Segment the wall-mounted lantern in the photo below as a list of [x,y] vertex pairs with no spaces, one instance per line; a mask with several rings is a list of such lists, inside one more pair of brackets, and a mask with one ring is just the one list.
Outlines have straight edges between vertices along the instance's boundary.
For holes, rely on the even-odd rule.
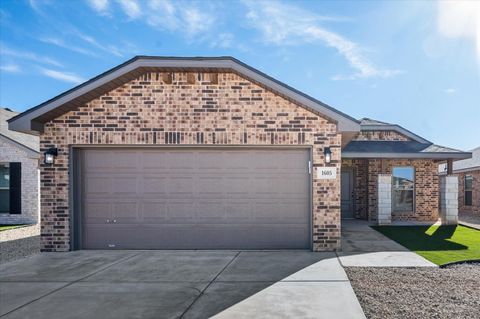
[[331,157],[332,153],[330,147],[325,147],[324,150],[325,163],[329,164],[331,161]]
[[58,152],[57,148],[49,148],[44,154],[44,163],[47,164],[54,164],[55,158],[58,154]]

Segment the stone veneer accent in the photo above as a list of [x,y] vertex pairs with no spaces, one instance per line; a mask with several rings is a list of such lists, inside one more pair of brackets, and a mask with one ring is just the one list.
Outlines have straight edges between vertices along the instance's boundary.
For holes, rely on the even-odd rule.
[[7,142],[0,139],[0,163],[21,162],[21,214],[0,214],[0,224],[34,224],[38,223],[39,215],[39,201],[38,188],[39,184],[38,161],[38,156],[34,156],[25,150],[20,146],[16,145],[12,142]]
[[41,229],[42,251],[69,251],[70,230],[68,173],[69,146],[74,145],[240,145],[304,145],[312,148],[313,166],[325,166],[323,151],[325,146],[331,147],[333,155],[330,166],[337,168],[337,180],[318,180],[314,175],[312,188],[313,228],[313,247],[314,251],[335,250],[340,249],[340,178],[341,134],[337,133],[336,124],[317,114],[233,73],[152,73],[145,74],[92,101],[45,124],[45,129],[41,137],[41,151],[57,146],[59,154],[53,166],[41,165],[42,200]]
[[[454,175],[458,176],[459,187],[458,190],[458,204],[460,212],[470,212],[475,213],[480,215],[480,169],[476,169],[478,170],[473,170],[468,172],[456,173]],[[465,206],[465,176],[470,174],[473,178],[472,193],[472,206]]]
[[438,207],[439,184],[438,175],[438,164],[432,160],[426,159],[417,159],[413,160],[407,159],[342,159],[342,166],[346,166],[353,167],[355,172],[355,217],[370,220],[377,220],[377,187],[378,183],[377,179],[379,174],[392,174],[393,167],[400,166],[413,166],[415,169],[415,197],[414,212],[406,212],[398,213],[392,212],[392,220],[434,221],[439,218]]
[[448,176],[440,176],[440,213],[442,221],[442,224],[448,225],[457,224],[458,222],[458,177],[450,175]]
[[392,218],[392,176],[385,174],[379,174],[377,182],[377,194],[378,202],[377,206],[378,222],[379,225],[387,225],[391,224]]

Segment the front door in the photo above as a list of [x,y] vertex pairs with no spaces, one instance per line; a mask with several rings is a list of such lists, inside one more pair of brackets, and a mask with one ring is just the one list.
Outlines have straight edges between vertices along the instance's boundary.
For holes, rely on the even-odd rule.
[[353,209],[354,211],[353,204],[354,193],[353,184],[353,170],[346,168],[342,168],[341,173],[341,218],[354,218]]

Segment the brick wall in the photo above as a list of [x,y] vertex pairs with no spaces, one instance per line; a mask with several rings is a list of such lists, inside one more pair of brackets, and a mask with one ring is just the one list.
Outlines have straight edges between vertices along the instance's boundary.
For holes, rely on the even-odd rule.
[[395,131],[389,130],[387,130],[383,131],[379,130],[377,131],[361,131],[354,140],[359,141],[381,141],[379,140],[388,141],[410,141],[411,139]]
[[[459,202],[459,212],[471,212],[475,213],[480,214],[480,170],[473,170],[475,171],[465,172],[454,174],[458,176],[459,186],[459,192],[458,196]],[[465,206],[465,176],[470,174],[473,178],[472,206]]]
[[21,214],[0,214],[0,224],[34,224],[38,222],[39,209],[38,188],[39,179],[38,170],[38,158],[33,156],[29,153],[21,148],[11,143],[0,140],[0,163],[19,162],[21,163],[21,208],[22,206]]
[[204,74],[190,73],[147,73],[73,111],[67,113],[46,124],[41,139],[41,150],[56,146],[60,150],[54,166],[41,165],[42,199],[42,251],[69,251],[69,220],[68,175],[69,145],[88,144],[142,144],[233,145],[311,145],[314,166],[324,166],[323,146],[331,146],[333,154],[331,166],[336,167],[338,179],[334,180],[313,180],[313,234],[314,250],[337,250],[340,244],[340,155],[341,135],[336,132],[336,124],[233,73]]
[[355,160],[344,159],[341,166],[349,166],[354,168],[356,176],[355,193],[356,191],[355,206],[355,217],[373,220],[377,220],[377,178],[379,174],[391,174],[393,167],[400,166],[413,166],[415,169],[415,212],[392,213],[392,220],[409,220],[424,221],[437,220],[439,216],[438,209],[439,182],[438,177],[438,165],[433,160],[421,159],[416,160],[402,159],[353,159]]

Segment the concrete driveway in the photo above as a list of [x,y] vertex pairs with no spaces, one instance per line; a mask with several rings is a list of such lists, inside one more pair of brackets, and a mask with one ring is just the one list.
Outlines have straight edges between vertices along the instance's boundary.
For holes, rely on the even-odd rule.
[[0,313],[3,318],[116,318],[207,318],[214,315],[223,318],[243,317],[284,318],[293,317],[316,318],[365,318],[344,271],[334,253],[317,253],[301,251],[77,251],[66,253],[46,253],[0,265]]

